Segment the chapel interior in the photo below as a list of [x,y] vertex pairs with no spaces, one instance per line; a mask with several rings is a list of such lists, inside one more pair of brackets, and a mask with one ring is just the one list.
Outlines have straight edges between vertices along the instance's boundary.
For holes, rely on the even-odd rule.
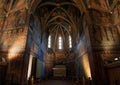
[[[116,85],[120,85],[120,0],[0,0],[0,85]],[[70,83],[69,84],[61,83],[65,81]],[[49,81],[53,83],[44,83]],[[57,84],[55,81],[61,81]]]

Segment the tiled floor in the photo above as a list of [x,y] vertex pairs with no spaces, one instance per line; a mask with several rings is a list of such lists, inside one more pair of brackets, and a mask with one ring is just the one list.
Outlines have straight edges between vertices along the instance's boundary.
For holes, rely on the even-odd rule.
[[53,79],[55,80],[46,80],[36,84],[34,85],[83,85],[79,83],[74,82],[76,81],[64,80],[57,80]]

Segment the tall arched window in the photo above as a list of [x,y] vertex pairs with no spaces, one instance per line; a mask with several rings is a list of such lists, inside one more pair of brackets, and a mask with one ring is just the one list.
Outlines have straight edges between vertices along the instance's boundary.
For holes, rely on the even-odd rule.
[[70,34],[69,37],[69,48],[72,48],[72,40]]
[[58,39],[58,49],[63,49],[63,40],[61,36],[59,36]]
[[48,48],[51,48],[51,35],[49,35],[48,40]]

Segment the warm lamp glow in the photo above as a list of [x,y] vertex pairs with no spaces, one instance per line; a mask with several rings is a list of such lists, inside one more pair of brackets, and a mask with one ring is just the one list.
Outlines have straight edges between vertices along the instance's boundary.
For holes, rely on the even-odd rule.
[[117,59],[119,58],[114,58],[115,61],[119,60]]
[[91,79],[92,80],[90,68],[89,60],[88,59],[88,55],[87,54],[83,56],[83,66],[85,73],[85,75],[86,77]]

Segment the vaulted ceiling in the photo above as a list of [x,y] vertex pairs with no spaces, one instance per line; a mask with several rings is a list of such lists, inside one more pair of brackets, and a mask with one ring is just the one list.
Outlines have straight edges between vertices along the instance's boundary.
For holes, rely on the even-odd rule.
[[74,42],[72,43],[75,43],[78,38],[79,34],[80,36],[82,32],[82,28],[81,21],[82,23],[81,17],[81,13],[79,9],[76,5],[75,3],[70,0],[49,0],[45,1],[43,0],[38,6],[35,13],[39,16],[41,22],[42,28],[42,32],[46,32],[47,31],[48,33],[53,35],[55,40],[54,39],[55,43],[57,40],[56,40],[59,35],[60,35],[64,38],[64,42],[66,39],[65,39],[68,35],[72,36]]

